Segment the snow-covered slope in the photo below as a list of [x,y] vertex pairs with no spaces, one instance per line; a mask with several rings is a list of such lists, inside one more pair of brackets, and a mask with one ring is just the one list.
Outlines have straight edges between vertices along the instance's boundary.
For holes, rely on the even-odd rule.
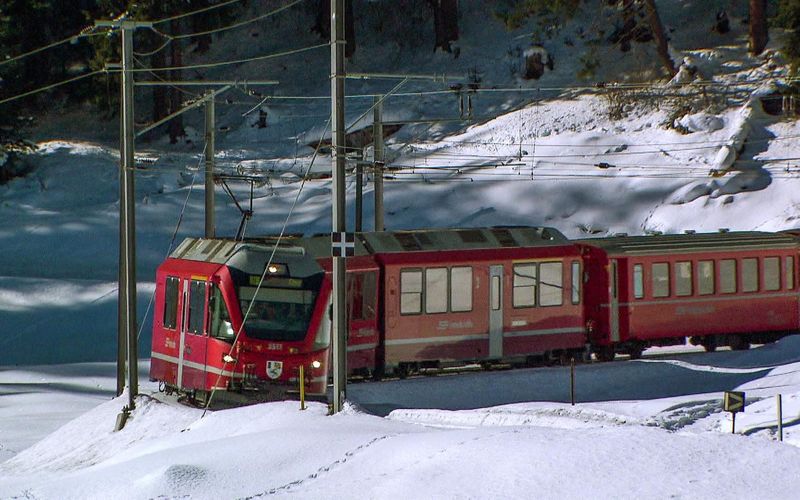
[[[800,462],[800,438],[795,427],[800,406],[800,365],[795,363],[760,371],[764,375],[741,387],[751,402],[737,420],[737,435],[730,435],[730,415],[721,411],[720,393],[697,394],[647,401],[566,404],[554,403],[524,403],[472,410],[395,410],[386,419],[365,414],[352,407],[333,417],[325,416],[327,408],[315,402],[302,412],[297,402],[272,403],[207,413],[143,395],[124,430],[112,432],[114,420],[127,398],[106,402],[66,424],[47,438],[0,464],[0,498],[250,498],[273,496],[296,498],[340,497],[345,498],[755,498],[794,499],[800,480],[795,472]],[[785,443],[775,441],[775,392],[784,393]],[[747,369],[676,362],[685,370],[740,371]],[[792,339],[779,343],[775,352],[796,352],[798,343]],[[762,358],[758,349],[739,357],[742,366]],[[460,388],[464,402],[481,386],[465,383]],[[526,384],[537,384],[536,370],[529,372]]]

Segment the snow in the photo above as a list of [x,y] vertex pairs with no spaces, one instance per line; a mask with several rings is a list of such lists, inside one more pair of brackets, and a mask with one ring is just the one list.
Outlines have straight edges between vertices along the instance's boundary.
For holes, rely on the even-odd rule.
[[[249,498],[271,496],[299,498],[796,498],[800,480],[800,339],[795,337],[745,352],[700,353],[695,346],[649,349],[643,360],[576,366],[576,406],[569,403],[569,368],[560,367],[458,374],[350,385],[348,410],[331,418],[318,402],[301,412],[297,402],[280,402],[208,412],[178,404],[146,379],[148,359],[140,360],[141,395],[127,425],[117,433],[112,428],[127,398],[115,398],[118,165],[117,123],[74,110],[55,114],[37,127],[31,173],[0,188],[0,498]],[[406,13],[383,12],[381,39],[365,34],[347,70],[446,75],[449,83],[467,83],[469,72],[481,80],[471,119],[460,114],[458,96],[426,94],[448,88],[439,81],[410,80],[384,103],[384,120],[447,120],[403,125],[387,142],[386,224],[391,229],[501,225],[551,225],[572,237],[727,229],[773,231],[796,227],[800,211],[797,120],[763,114],[758,99],[772,87],[759,83],[786,75],[786,67],[771,47],[760,59],[747,54],[742,7],[730,8],[731,34],[712,34],[706,1],[659,2],[671,38],[670,49],[692,87],[669,82],[637,90],[612,82],[640,82],[659,73],[652,45],[634,44],[628,57],[611,50],[597,53],[601,63],[591,81],[576,81],[582,51],[596,43],[587,33],[610,15],[607,8],[581,12],[558,34],[537,42],[556,64],[537,81],[520,78],[535,22],[510,31],[480,2],[464,2],[458,56],[431,51],[433,30],[419,22],[405,32]],[[263,99],[235,89],[217,105],[217,167],[229,172],[268,172],[255,188],[254,215],[247,234],[279,232],[296,197],[300,200],[288,220],[288,232],[316,233],[330,231],[330,156],[311,157],[330,113],[327,49],[291,59],[264,60],[205,73],[206,77],[276,78],[281,82],[267,100],[268,128],[256,128],[250,111]],[[172,146],[163,135],[137,145],[136,191],[139,352],[148,356],[153,271],[177,241],[203,233],[202,113],[187,113],[187,138]],[[252,25],[247,44],[232,34],[215,40],[208,54],[186,54],[186,64],[256,56],[320,43],[308,30],[310,11]],[[233,202],[217,190],[218,235],[233,235],[241,219]],[[746,391],[748,404],[731,435],[731,416],[720,409],[724,390]],[[348,126],[370,126],[371,97],[348,99]],[[347,80],[348,95],[387,93],[397,80]],[[783,394],[784,443],[776,442],[776,394]],[[704,95],[698,86],[709,81],[729,86],[730,93]],[[364,221],[372,221],[372,184],[365,185]],[[348,177],[348,216],[353,219],[354,178]],[[364,16],[356,30],[366,34],[377,18]],[[239,201],[246,200],[247,186],[231,186]],[[310,166],[313,179],[301,186],[300,179]]]
[[[386,419],[364,413],[353,406],[330,418],[324,405],[313,402],[302,412],[297,402],[280,402],[209,412],[175,404],[161,396],[140,396],[130,420],[120,432],[113,432],[115,417],[127,400],[125,396],[102,403],[74,419],[44,439],[0,464],[0,497],[71,498],[143,498],[188,496],[194,498],[251,498],[269,496],[316,498],[333,494],[348,498],[450,498],[525,497],[562,498],[653,498],[676,497],[707,498],[794,498],[800,481],[794,471],[800,462],[800,436],[789,422],[800,414],[800,362],[760,371],[767,374],[741,387],[753,400],[737,420],[737,434],[731,435],[728,415],[720,411],[720,394],[698,394],[656,400],[569,404],[549,403],[521,403],[471,410],[393,410]],[[766,395],[777,387],[784,393],[785,439],[781,444],[775,438],[775,399]],[[798,342],[789,342],[783,349],[797,349]]]

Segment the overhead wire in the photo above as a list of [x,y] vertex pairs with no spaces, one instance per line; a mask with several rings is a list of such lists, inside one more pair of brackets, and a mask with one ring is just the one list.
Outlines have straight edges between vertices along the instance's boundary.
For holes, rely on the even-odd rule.
[[[234,64],[238,64],[280,57],[302,53],[324,47],[329,47],[330,43],[327,42],[319,44],[266,55],[247,58],[209,63],[153,68],[134,68],[129,71],[134,72],[152,72],[184,70],[217,67]],[[119,72],[122,70],[109,70],[115,72]]]
[[[201,94],[185,89],[175,84],[169,84],[168,87],[172,88],[193,98],[200,98]],[[162,82],[166,83],[170,83],[169,81],[154,72],[149,72],[153,77]],[[135,55],[133,58],[134,62],[144,65]]]
[[178,40],[197,36],[201,36],[213,34],[233,29],[239,28],[270,17],[290,8],[306,0],[295,0],[287,4],[271,11],[253,18],[226,26],[199,32],[177,35],[167,35],[173,40]]
[[[172,42],[178,40],[194,37],[209,35],[242,27],[275,15],[305,0],[295,0],[290,3],[266,13],[244,21],[221,27],[204,31],[173,35],[164,32],[153,27],[152,31],[165,38],[165,41],[158,47],[152,51],[136,54],[140,56],[150,56],[159,52],[165,48]],[[186,17],[186,15],[166,19],[173,20],[182,17]],[[152,23],[159,24],[167,20],[163,20]]]
[[[258,284],[246,311],[243,315],[241,324],[232,343],[228,353],[228,358],[232,355],[239,339],[243,331],[245,323],[256,301],[255,299],[264,282],[266,275],[288,226],[290,220],[296,207],[310,171],[316,159],[322,144],[324,136],[331,124],[331,118],[330,116],[320,136],[317,146],[307,168],[306,169],[296,195],[290,207],[280,232],[274,244],[270,255],[262,273]],[[218,375],[217,379],[207,400],[201,418],[204,417],[209,408],[218,387],[225,365],[223,365],[223,368]]]
[[26,52],[12,57],[7,57],[1,60],[0,61],[0,66],[7,64],[44,51],[67,43],[71,43],[81,38],[99,36],[108,33],[108,30],[96,33],[86,31],[95,28],[93,27],[87,27],[77,34],[64,39]]
[[99,74],[106,73],[106,70],[97,70],[71,78],[52,84],[47,85],[42,87],[6,98],[0,100],[0,105],[27,97],[42,92],[80,80]]
[[[171,253],[184,217],[185,211],[187,206],[195,184],[196,175],[196,171],[192,173],[192,177],[190,185],[179,214],[177,222],[168,246],[165,259],[168,258]],[[137,333],[137,343],[143,330],[144,325],[154,302],[155,296],[155,289],[151,295]],[[204,160],[204,155],[208,144],[205,144],[198,163],[197,170],[199,170],[201,164]]]
[[242,1],[243,0],[228,0],[218,4],[212,5],[199,9],[185,13],[180,14],[168,17],[153,21],[152,22],[153,25],[162,24],[171,21],[180,19],[207,12],[216,9],[228,6],[228,5]]

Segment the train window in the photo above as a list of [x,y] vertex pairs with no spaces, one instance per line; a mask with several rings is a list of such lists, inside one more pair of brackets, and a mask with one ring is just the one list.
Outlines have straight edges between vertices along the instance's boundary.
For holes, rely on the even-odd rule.
[[714,261],[699,261],[697,267],[698,293],[700,295],[707,295],[714,294],[715,287],[714,284]]
[[512,301],[514,307],[531,307],[535,306],[537,275],[537,269],[536,264],[518,264],[513,266],[513,294]]
[[188,311],[188,326],[187,331],[191,333],[198,334],[203,333],[204,322],[205,318],[205,301],[206,281],[192,280],[190,284],[189,313]]
[[635,264],[633,267],[633,282],[634,298],[644,298],[643,271],[643,264]]
[[375,318],[376,314],[377,286],[376,272],[369,272],[363,274],[362,296],[363,300],[363,315],[362,319],[369,320]]
[[316,300],[316,291],[307,289],[289,289],[266,287],[255,287],[241,286],[238,291],[241,311],[245,316],[244,330],[249,338],[262,340],[285,341],[300,341],[305,340]]
[[785,285],[786,289],[793,289],[795,280],[794,273],[794,256],[787,256],[785,259]]
[[692,294],[692,263],[688,261],[681,262],[677,262],[674,268],[675,276],[675,296],[688,296]]
[[473,307],[472,302],[472,298],[473,282],[472,278],[473,274],[471,267],[453,267],[450,271],[450,303],[452,312],[464,312],[471,311]]
[[177,324],[178,296],[179,284],[179,280],[177,277],[167,276],[165,284],[165,297],[163,323],[164,328],[169,329],[175,329]]
[[742,260],[742,292],[753,292],[758,290],[758,284],[759,280],[758,273],[758,258],[746,258]]
[[212,284],[209,296],[210,330],[211,337],[232,341],[235,337],[235,333],[233,329],[229,313],[218,286]]
[[440,313],[447,312],[448,290],[448,268],[431,268],[425,270],[425,313]]
[[402,270],[400,281],[400,310],[401,314],[420,314],[422,303],[422,270]]
[[560,262],[546,262],[539,265],[539,305],[544,306],[557,306],[563,304],[563,264]]
[[762,263],[763,267],[764,285],[764,289],[768,291],[780,290],[780,261],[779,257],[765,257]]
[[652,285],[653,297],[665,297],[669,296],[670,287],[669,284],[669,263],[654,263],[652,266]]
[[572,304],[579,304],[581,295],[581,269],[580,262],[576,261],[573,261],[571,267],[571,298]]
[[732,259],[725,259],[720,261],[719,269],[720,277],[720,293],[736,293],[737,289],[737,270],[736,261]]
[[350,320],[366,320],[373,319],[375,315],[375,272],[347,274],[347,288],[349,315]]

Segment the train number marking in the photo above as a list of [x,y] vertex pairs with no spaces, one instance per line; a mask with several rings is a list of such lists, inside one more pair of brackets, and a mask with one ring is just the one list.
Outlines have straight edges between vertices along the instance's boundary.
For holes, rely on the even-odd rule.
[[462,321],[453,321],[443,320],[438,322],[437,330],[441,331],[451,329],[469,329],[474,327],[474,323],[470,320]]

